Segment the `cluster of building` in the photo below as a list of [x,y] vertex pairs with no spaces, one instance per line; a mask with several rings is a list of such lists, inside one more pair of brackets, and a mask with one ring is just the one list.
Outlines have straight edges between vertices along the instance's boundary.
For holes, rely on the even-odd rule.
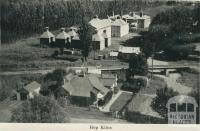
[[[58,97],[69,98],[70,96],[71,103],[74,104],[81,106],[88,106],[93,105],[98,108],[98,104],[103,102],[109,94],[109,93],[114,92],[114,91],[117,86],[117,75],[113,74],[97,74],[85,73],[81,72],[81,73],[72,74],[72,73],[67,74],[64,78],[62,87],[57,89],[56,92],[60,92]],[[41,88],[41,84],[35,81],[34,81],[24,86],[13,92],[13,97],[14,95],[16,100],[24,100],[31,99],[40,94]]]
[[[130,30],[135,29],[135,30],[140,29],[145,29],[149,27],[150,23],[151,20],[149,16],[145,15],[142,13],[139,15],[133,12],[130,13],[122,16],[118,15],[108,16],[108,18],[106,19],[99,19],[96,15],[91,21],[90,19],[89,23],[93,28],[95,33],[91,36],[92,38],[92,46],[94,50],[102,50],[110,46],[111,44],[111,37],[122,37],[128,34]],[[69,32],[65,32],[65,28],[61,28],[61,32],[56,36],[54,35],[50,32],[48,27],[46,27],[46,31],[40,36],[40,41],[41,45],[49,45],[53,43],[55,45],[59,47],[64,47],[78,49],[83,49],[83,45],[81,44],[78,32],[78,28],[71,27]]]

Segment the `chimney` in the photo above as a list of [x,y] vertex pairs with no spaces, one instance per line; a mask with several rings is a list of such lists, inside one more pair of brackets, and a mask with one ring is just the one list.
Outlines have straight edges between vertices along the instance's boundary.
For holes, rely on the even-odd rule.
[[95,15],[94,18],[97,19],[98,17],[98,15]]
[[61,29],[61,32],[64,32],[65,30],[65,28],[63,26]]
[[140,17],[143,17],[143,12],[140,12]]
[[49,27],[45,27],[45,31],[49,31]]
[[114,11],[112,12],[113,14],[113,18],[114,16]]
[[135,12],[132,12],[132,17],[135,17]]

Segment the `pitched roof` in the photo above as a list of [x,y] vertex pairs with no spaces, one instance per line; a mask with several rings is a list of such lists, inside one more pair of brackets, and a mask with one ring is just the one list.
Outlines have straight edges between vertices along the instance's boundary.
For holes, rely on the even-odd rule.
[[119,111],[123,110],[123,107],[124,109],[129,102],[130,102],[133,95],[133,93],[131,92],[122,92],[120,95],[111,106],[110,109],[110,111]]
[[132,53],[139,54],[140,52],[140,47],[130,47],[120,46],[118,51],[122,53]]
[[42,38],[48,38],[55,37],[52,33],[47,30],[48,31],[46,31],[39,37]]
[[71,36],[72,37],[76,36],[78,34],[73,30],[72,30],[67,33],[67,34]]
[[115,79],[109,79],[103,78],[99,78],[102,84],[106,87],[112,86],[115,82]]
[[25,90],[29,92],[33,92],[40,87],[41,87],[41,85],[35,81],[32,82],[24,87]]
[[66,75],[65,78],[67,81],[71,81],[73,79],[74,75],[71,73],[70,73]]
[[112,25],[117,26],[127,25],[129,24],[124,21],[125,20],[120,19],[116,19],[112,24]]
[[80,40],[79,35],[77,34],[71,39],[74,40]]
[[60,32],[56,37],[56,39],[63,39],[70,38],[70,35],[68,34],[64,31]]
[[92,86],[101,92],[101,93],[106,94],[109,92],[109,91],[110,90],[105,87],[104,86],[100,81],[97,76],[92,74],[93,75],[88,76],[90,82]]
[[89,24],[97,29],[97,30],[103,28],[110,26],[111,26],[111,21],[109,19],[105,19],[93,18],[89,23]]
[[144,115],[147,115],[155,117],[160,117],[160,116],[157,112],[153,111],[152,107],[151,106],[152,101],[154,97],[154,96],[149,95],[145,94],[136,94],[138,95],[134,96],[130,103],[128,105],[128,111],[133,112],[138,112]]
[[89,81],[87,77],[79,77],[77,76],[73,78],[70,82],[70,84],[71,84],[73,88],[71,94],[71,95],[75,96],[90,97],[90,92],[92,91],[93,87]]

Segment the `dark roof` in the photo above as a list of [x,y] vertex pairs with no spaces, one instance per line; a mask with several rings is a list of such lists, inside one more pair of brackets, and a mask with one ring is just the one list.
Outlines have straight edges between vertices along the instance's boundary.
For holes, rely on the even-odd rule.
[[40,87],[41,87],[41,85],[35,81],[32,82],[24,87],[25,90],[29,92],[33,92]]
[[77,76],[73,78],[70,82],[70,85],[71,83],[73,89],[72,90],[71,95],[74,96],[90,97],[90,92],[92,91],[93,87],[90,82],[89,83],[88,77],[81,77]]
[[113,85],[115,83],[115,79],[109,79],[99,78],[101,82],[105,87],[109,87]]
[[133,93],[131,92],[122,92],[121,94],[115,101],[111,106],[110,109],[110,111],[120,111],[124,109],[122,108],[125,108],[129,102],[130,102],[133,95]]
[[104,95],[108,93],[109,91],[110,90],[105,87],[104,86],[97,77],[98,76],[93,75],[79,76],[73,76],[73,78],[70,74],[70,78],[66,77],[65,79],[71,79],[68,81],[66,80],[64,85],[63,86],[64,89],[69,92],[69,94],[73,96],[90,97],[90,93],[93,92],[91,93],[97,94],[99,92],[103,93]]
[[106,94],[109,92],[109,91],[110,90],[105,87],[104,86],[100,81],[96,75],[91,75],[87,78],[89,78],[89,80],[93,87],[100,91],[101,93]]

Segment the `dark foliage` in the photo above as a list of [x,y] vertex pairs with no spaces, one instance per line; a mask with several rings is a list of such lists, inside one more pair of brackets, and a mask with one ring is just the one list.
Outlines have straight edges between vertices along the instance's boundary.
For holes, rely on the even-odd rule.
[[23,104],[14,110],[12,115],[11,122],[28,123],[58,123],[69,122],[69,118],[64,111],[62,107],[58,104],[56,100],[52,97],[51,97],[38,96],[33,99],[25,101]]
[[153,4],[146,1],[130,0],[110,1],[106,1],[80,0],[74,0],[70,1],[58,0],[36,0],[32,1],[28,0],[7,0],[2,2],[1,9],[1,18],[2,43],[12,42],[14,40],[30,36],[39,33],[43,32],[44,27],[48,26],[51,30],[55,30],[61,27],[69,27],[73,25],[80,25],[82,21],[81,22],[83,14],[88,18],[92,18],[96,13],[100,18],[105,18],[109,15],[112,15],[113,10],[116,14],[127,13],[134,10],[139,11],[148,7],[153,6]]
[[146,76],[148,72],[148,66],[146,57],[145,57],[141,54],[137,55],[133,55],[129,61],[129,71],[131,74],[129,75],[139,75]]
[[167,118],[167,109],[166,105],[168,101],[170,98],[175,96],[178,95],[178,92],[173,91],[173,89],[166,87],[164,88],[158,89],[156,93],[157,96],[154,98],[151,104],[152,108],[156,111],[162,116],[166,118]]

